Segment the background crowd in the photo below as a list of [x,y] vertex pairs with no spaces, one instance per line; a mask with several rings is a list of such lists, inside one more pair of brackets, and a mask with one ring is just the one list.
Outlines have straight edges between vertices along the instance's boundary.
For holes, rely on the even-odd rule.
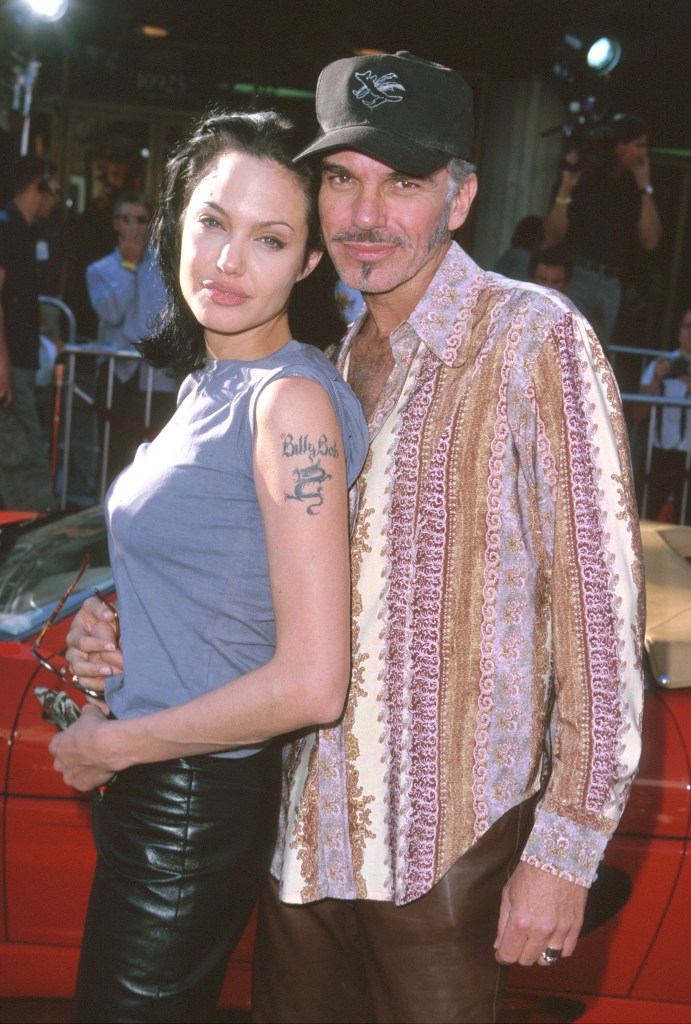
[[[78,340],[121,355],[110,361],[103,355],[88,362],[85,389],[90,396],[89,417],[76,420],[76,430],[87,431],[87,443],[75,448],[73,477],[83,483],[66,498],[80,504],[98,500],[142,440],[153,437],[173,412],[179,381],[160,371],[153,372],[131,357],[136,342],[154,328],[165,311],[166,295],[147,236],[152,213],[149,198],[132,190],[127,174],[105,175],[100,191],[84,212],[75,216],[63,205],[54,166],[38,156],[19,160],[0,225],[0,268],[5,329],[0,332],[0,423],[3,456],[0,465],[0,504],[6,508],[51,508],[62,485],[58,459],[53,365],[66,341],[65,322],[54,305],[42,304],[38,321],[37,295],[62,299],[74,314]],[[663,234],[649,158],[650,126],[633,114],[617,114],[581,140],[567,140],[551,196],[545,196],[545,210],[523,217],[515,226],[510,246],[490,269],[516,280],[527,281],[565,293],[592,325],[614,365],[621,390],[686,401],[688,379],[672,360],[644,357],[646,339],[631,327],[631,305],[652,307],[651,295],[657,287],[654,259]],[[639,408],[626,404],[640,507],[649,516],[681,514],[683,482],[688,477],[686,409],[683,405],[650,414],[651,404]],[[323,348],[339,339],[362,305],[361,295],[340,281],[327,258],[296,293],[290,312],[295,335]],[[616,357],[620,345],[641,348],[641,358]],[[675,339],[661,339],[660,351],[674,351]],[[16,281],[21,280],[22,299],[15,296]],[[17,327],[17,302],[21,302],[21,327]]]

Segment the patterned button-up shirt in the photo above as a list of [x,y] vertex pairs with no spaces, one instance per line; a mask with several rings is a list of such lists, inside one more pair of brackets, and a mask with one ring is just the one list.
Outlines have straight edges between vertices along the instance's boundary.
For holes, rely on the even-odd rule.
[[[337,725],[304,734],[286,748],[284,801],[274,867],[285,902],[307,902],[326,897],[382,899],[404,904],[426,893],[479,837],[508,810],[544,787],[523,860],[559,876],[589,886],[623,808],[639,759],[644,617],[643,565],[624,420],[614,376],[590,327],[562,295],[481,271],[454,242],[417,309],[390,336],[395,365],[370,423],[371,449],[359,481],[352,551],[352,677],[345,712]],[[367,312],[363,313],[342,343],[337,363],[347,377],[349,350]]]

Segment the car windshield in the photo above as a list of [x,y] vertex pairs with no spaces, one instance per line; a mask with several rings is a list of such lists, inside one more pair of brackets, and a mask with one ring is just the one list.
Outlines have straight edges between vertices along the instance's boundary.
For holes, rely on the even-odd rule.
[[86,554],[90,554],[90,562],[78,585],[62,609],[61,618],[75,610],[94,586],[102,590],[112,589],[113,577],[109,562],[106,532],[102,508],[96,507],[36,527],[20,535],[0,565],[0,641],[21,640],[38,632],[78,572]]

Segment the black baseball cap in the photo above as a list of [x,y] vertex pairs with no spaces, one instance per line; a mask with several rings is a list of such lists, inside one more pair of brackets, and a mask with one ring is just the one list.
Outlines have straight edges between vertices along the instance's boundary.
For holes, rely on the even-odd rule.
[[425,175],[436,171],[455,157],[470,159],[474,132],[473,93],[466,81],[452,69],[417,57],[407,51],[395,53],[342,59],[329,64],[320,74],[316,92],[316,112],[321,131],[318,137],[295,157],[297,161],[314,154],[336,149],[356,149],[405,173]]

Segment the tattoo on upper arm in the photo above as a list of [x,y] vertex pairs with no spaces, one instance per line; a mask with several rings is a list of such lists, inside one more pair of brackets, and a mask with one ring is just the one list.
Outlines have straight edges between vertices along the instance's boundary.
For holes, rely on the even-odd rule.
[[302,455],[307,455],[312,463],[316,458],[329,456],[338,459],[339,454],[336,442],[329,444],[327,434],[322,434],[315,444],[310,439],[308,434],[301,435],[296,439],[293,434],[287,433],[284,438],[283,445],[283,458],[289,458]]
[[324,503],[323,483],[332,477],[323,468],[319,460],[317,462],[302,468],[294,469],[292,473],[295,482],[293,494],[285,493],[285,500],[297,500],[303,502],[311,502],[307,506],[307,514],[312,515],[317,515],[319,507]]
[[297,438],[292,434],[286,434],[283,443],[283,458],[307,456],[309,460],[308,464],[292,470],[294,488],[292,493],[285,493],[285,500],[295,500],[307,503],[306,510],[309,515],[317,515],[320,507],[324,502],[323,484],[332,477],[321,464],[321,459],[328,457],[339,459],[337,442],[330,444],[326,434],[322,434],[314,444],[307,435],[301,435]]

